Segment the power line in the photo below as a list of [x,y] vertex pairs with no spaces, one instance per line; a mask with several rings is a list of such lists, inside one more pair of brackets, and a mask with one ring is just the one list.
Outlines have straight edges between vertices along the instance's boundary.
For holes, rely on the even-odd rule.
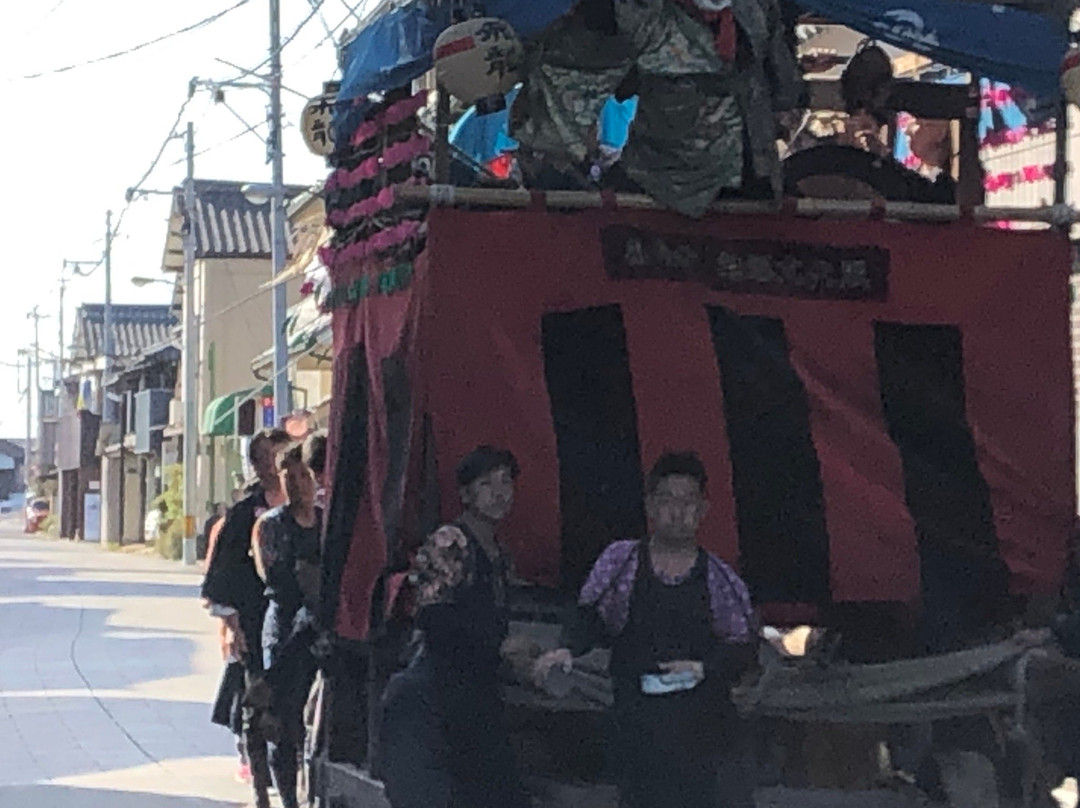
[[156,168],[168,145],[177,134],[179,125],[191,100],[191,95],[184,100],[168,133],[164,139],[150,165],[136,184],[132,187],[139,190]]
[[[183,102],[169,131],[160,146],[150,165],[139,179],[130,189],[136,190],[141,189],[159,164],[169,144],[178,135],[178,128],[193,97],[189,95]],[[120,234],[124,217],[137,195],[132,195],[119,213],[113,232],[114,239]]]
[[7,81],[34,79],[62,73],[130,55],[149,47],[210,25],[233,11],[247,4],[250,0],[239,0],[235,4],[213,15],[174,31],[120,51],[115,52],[78,63],[9,79]]
[[[214,151],[220,148],[230,144],[250,133],[254,133],[260,128],[266,125],[267,121],[264,120],[248,126],[230,137],[216,143],[196,152],[194,156],[198,157]],[[186,158],[182,158],[169,164],[174,167],[183,164]]]
[[[331,33],[330,27],[328,23],[324,14],[320,11],[318,15],[325,31],[329,34]],[[315,7],[317,4],[317,0],[308,0],[309,4]]]
[[[295,40],[295,39],[306,26],[320,11],[326,0],[312,0],[312,9],[287,38],[282,41],[279,47],[279,53]],[[253,68],[247,71],[243,71],[236,79],[237,80],[255,73],[267,66],[272,59],[268,55],[265,59]]]
[[364,0],[359,0],[358,4],[354,7],[349,5],[349,3],[344,0],[338,0],[349,12],[352,17],[357,20],[358,23],[362,21],[360,16],[355,9],[364,4]]
[[289,67],[294,67],[305,61],[322,48],[325,43],[336,38],[338,33],[351,21],[357,19],[354,10],[339,23],[331,29],[329,29],[326,36],[312,48],[299,58],[289,64]]
[[66,0],[59,0],[53,4],[45,14],[34,23],[31,26],[25,33],[27,35],[35,32],[62,6],[68,1]]

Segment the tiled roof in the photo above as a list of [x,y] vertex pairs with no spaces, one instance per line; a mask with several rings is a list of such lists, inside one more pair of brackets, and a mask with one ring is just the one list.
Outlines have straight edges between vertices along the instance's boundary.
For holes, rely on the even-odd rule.
[[[241,190],[246,183],[231,181],[195,180],[195,208],[194,223],[196,258],[270,258],[272,249],[272,234],[270,224],[270,203],[255,205],[248,201]],[[183,268],[183,189],[175,188],[169,230],[163,261],[163,269],[177,271]],[[309,189],[299,186],[285,186],[286,201],[294,198]],[[291,244],[291,236],[287,225],[286,238]]]
[[[136,357],[147,349],[170,341],[177,320],[170,305],[117,305],[113,305],[114,357]],[[76,329],[73,359],[79,361],[104,355],[104,304],[85,304],[79,307],[76,318]]]
[[0,454],[4,454],[18,462],[22,462],[24,458],[25,439],[18,439],[14,440],[0,439]]

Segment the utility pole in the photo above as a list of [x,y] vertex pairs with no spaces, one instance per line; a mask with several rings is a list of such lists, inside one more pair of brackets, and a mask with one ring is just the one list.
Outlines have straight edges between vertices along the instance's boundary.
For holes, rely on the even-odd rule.
[[[273,275],[275,279],[283,272],[287,256],[282,138],[282,103],[281,99],[282,79],[280,28],[280,0],[270,0],[270,62],[269,91],[270,97],[268,155],[272,168],[271,210]],[[272,318],[274,358],[273,365],[274,420],[279,423],[292,412],[288,374],[288,351],[285,330],[287,311],[286,285],[278,282],[273,289]]]
[[104,260],[105,278],[104,327],[104,363],[102,389],[103,398],[102,409],[104,423],[116,423],[114,405],[108,394],[108,384],[111,373],[115,350],[114,345],[114,326],[113,322],[111,258],[113,236],[112,225],[112,210],[106,213],[106,234]]
[[62,270],[60,279],[59,294],[58,329],[58,341],[57,366],[56,377],[54,381],[54,386],[59,388],[62,383],[64,375],[64,356],[65,344],[64,321],[64,308],[65,302],[66,280]]
[[40,320],[48,316],[39,313],[39,306],[36,304],[27,317],[34,320],[34,341],[33,345],[35,370],[34,379],[36,395],[40,396],[41,387],[40,380],[40,336],[39,332]]
[[[265,79],[251,70],[241,72],[260,80],[256,83],[239,81],[215,82],[193,78],[189,85],[189,96],[198,85],[208,87],[220,98],[223,87],[256,88],[266,90],[269,96],[267,151],[267,162],[271,164],[272,174],[268,195],[270,201],[272,269],[274,279],[283,272],[288,255],[286,231],[285,191],[283,171],[282,124],[282,84],[280,0],[269,0],[270,23],[269,74]],[[274,285],[272,296],[273,378],[274,415],[276,423],[281,423],[292,411],[291,390],[288,377],[288,348],[285,330],[287,315],[287,289],[283,283]],[[248,199],[254,204],[265,204],[252,196]]]
[[194,125],[188,121],[185,144],[187,170],[183,190],[183,250],[184,264],[183,287],[183,338],[181,363],[183,372],[182,393],[184,417],[183,426],[183,497],[184,529],[182,549],[182,560],[185,565],[195,565],[197,558],[195,526],[197,451],[198,432],[197,427],[197,404],[198,354],[194,291],[195,234],[193,217],[195,206],[194,173]]
[[[65,296],[67,281],[66,273],[70,269],[72,273],[72,277],[89,275],[93,271],[93,267],[99,266],[103,261],[71,261],[64,258],[60,275],[58,325],[57,377],[55,384],[57,388],[58,404],[58,413],[62,415],[66,411],[67,397],[62,390],[65,371],[64,360],[65,360],[66,336],[64,325],[65,321]],[[69,506],[65,501],[64,473],[60,472],[60,483],[58,487],[59,503],[58,511],[61,515],[67,511]],[[85,265],[92,268],[85,272],[81,269]],[[75,499],[80,499],[76,493]]]
[[40,320],[46,316],[39,313],[39,306],[35,305],[33,309],[28,313],[27,318],[34,320],[34,328],[33,359],[34,369],[32,390],[27,391],[31,401],[35,401],[38,412],[38,447],[33,457],[40,466],[43,448],[42,443],[44,430],[42,429],[41,396],[40,368],[41,364],[40,353],[40,334],[39,330]]
[[26,428],[24,460],[24,470],[26,489],[26,494],[28,501],[32,494],[33,465],[32,460],[32,396],[31,392],[32,380],[32,361],[30,352],[20,349],[19,353],[20,357],[25,357],[26,361]]

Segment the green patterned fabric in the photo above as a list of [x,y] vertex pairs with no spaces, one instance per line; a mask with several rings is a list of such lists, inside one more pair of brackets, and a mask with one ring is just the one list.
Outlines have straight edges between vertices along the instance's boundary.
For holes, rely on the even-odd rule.
[[527,79],[516,100],[511,118],[511,134],[527,150],[576,162],[584,161],[596,149],[596,129],[601,109],[631,68],[633,55],[628,42],[621,38],[604,37],[587,30],[571,15],[560,22],[529,47],[525,68]]
[[757,176],[770,179],[773,189],[779,191],[779,160],[776,145],[776,113],[796,106],[802,95],[802,79],[777,0],[732,0],[732,12],[738,24],[742,52],[749,55],[736,65],[717,56],[712,31],[683,7],[669,0],[614,0],[618,36],[607,36],[587,30],[581,17],[570,14],[531,44],[525,68],[525,82],[511,115],[511,134],[520,142],[524,156],[540,155],[554,166],[580,165],[597,154],[596,131],[601,107],[633,69],[640,78],[638,112],[621,162],[628,176],[658,201],[688,215],[701,216],[722,188],[740,188],[743,171],[744,131],[751,148],[749,163]]
[[637,116],[629,143],[624,150],[621,163],[627,175],[659,203],[690,216],[702,216],[723,188],[740,188],[743,168],[742,118],[732,88],[732,79],[730,75],[642,75]]

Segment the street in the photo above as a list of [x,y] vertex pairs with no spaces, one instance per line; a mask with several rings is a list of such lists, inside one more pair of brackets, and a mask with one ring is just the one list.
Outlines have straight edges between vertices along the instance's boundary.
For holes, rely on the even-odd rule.
[[234,781],[236,759],[231,734],[208,720],[222,667],[213,625],[197,598],[200,573],[151,555],[108,552],[96,545],[22,536],[20,519],[0,519],[0,738],[0,807],[54,808],[234,808],[246,800],[248,788]]

